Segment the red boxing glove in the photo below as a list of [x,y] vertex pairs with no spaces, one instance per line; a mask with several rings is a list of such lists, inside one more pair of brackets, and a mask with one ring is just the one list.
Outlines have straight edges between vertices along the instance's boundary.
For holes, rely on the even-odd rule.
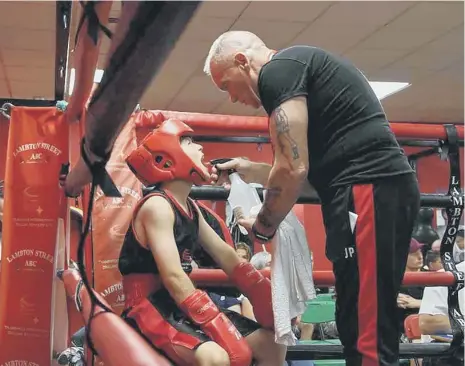
[[247,262],[242,262],[234,268],[230,278],[237,288],[248,298],[252,305],[254,314],[258,323],[263,327],[269,329],[274,329],[274,319],[272,305],[271,283],[269,279],[265,277],[251,264]]
[[244,338],[225,314],[221,312],[206,293],[200,290],[195,290],[192,294],[185,299],[180,305],[181,310],[196,324],[200,326],[201,328],[209,338],[223,348],[229,355],[231,366],[249,366],[252,362],[252,351]]

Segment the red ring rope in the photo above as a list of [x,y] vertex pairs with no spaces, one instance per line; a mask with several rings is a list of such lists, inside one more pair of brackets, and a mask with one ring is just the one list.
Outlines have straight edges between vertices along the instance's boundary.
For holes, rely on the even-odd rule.
[[[455,278],[451,272],[408,272],[404,274],[403,284],[407,286],[450,286],[455,284]],[[203,286],[232,286],[232,285],[227,276],[222,270],[210,269],[194,269],[190,276],[191,279],[197,284]],[[335,282],[334,274],[330,271],[314,271],[313,274],[314,283],[318,286],[333,286]],[[271,271],[267,270],[260,271],[266,276],[269,277]]]

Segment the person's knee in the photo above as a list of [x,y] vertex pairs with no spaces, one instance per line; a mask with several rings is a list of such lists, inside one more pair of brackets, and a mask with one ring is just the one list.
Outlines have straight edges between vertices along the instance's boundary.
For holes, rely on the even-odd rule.
[[215,342],[207,342],[200,345],[197,349],[195,353],[195,357],[196,365],[201,366],[230,366],[230,360],[228,355],[226,351]]
[[275,343],[275,337],[274,332],[264,329],[260,329],[247,337],[246,339],[252,349],[254,358],[257,362],[258,365],[267,365],[272,366],[277,365],[282,366],[285,359],[287,347],[283,345]]

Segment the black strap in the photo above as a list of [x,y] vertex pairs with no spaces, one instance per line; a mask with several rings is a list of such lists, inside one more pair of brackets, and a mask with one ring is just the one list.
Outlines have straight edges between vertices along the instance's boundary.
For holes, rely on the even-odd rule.
[[456,283],[448,288],[448,308],[451,325],[454,336],[453,342],[451,343],[450,354],[463,354],[464,333],[463,328],[465,324],[464,319],[459,306],[459,291],[464,288],[464,273],[457,270],[453,256],[453,250],[460,221],[463,213],[464,207],[463,193],[461,189],[460,178],[461,180],[460,167],[459,144],[458,134],[455,125],[444,125],[447,138],[444,143],[447,147],[450,167],[450,173],[449,188],[448,195],[452,198],[453,205],[446,210],[448,220],[446,228],[441,244],[441,256],[443,264],[445,270],[451,272],[454,276]]
[[99,3],[95,1],[88,1],[85,3],[84,1],[80,1],[80,3],[83,8],[83,13],[79,22],[76,34],[75,41],[75,47],[77,44],[81,29],[87,17],[88,20],[88,34],[91,39],[96,46],[98,42],[98,31],[100,30],[110,39],[112,38],[112,34],[110,30],[106,27],[100,23],[98,16],[95,10],[95,5]]
[[252,226],[252,232],[254,235],[260,242],[265,243],[269,242],[272,240],[276,233],[276,231],[271,235],[268,236],[261,233],[257,231],[255,223]]
[[91,220],[96,186],[95,179],[91,185],[87,216],[79,242],[77,252],[77,265],[82,279],[77,287],[75,302],[78,309],[82,308],[82,303],[79,294],[80,294],[80,290],[83,286],[87,290],[91,303],[90,313],[86,328],[86,340],[88,346],[94,355],[98,355],[91,339],[91,330],[92,322],[96,315],[95,310],[97,305],[104,310],[102,313],[112,312],[112,310],[100,301],[95,294],[89,281],[84,263],[85,261],[85,245],[87,236],[90,232]]
[[85,163],[88,167],[92,175],[94,183],[101,188],[105,196],[110,197],[122,197],[121,194],[108,173],[105,168],[106,164],[110,157],[111,153],[106,156],[100,158],[101,160],[95,163],[91,163],[87,155],[86,151],[84,147],[85,143],[85,137],[81,141],[81,155]]

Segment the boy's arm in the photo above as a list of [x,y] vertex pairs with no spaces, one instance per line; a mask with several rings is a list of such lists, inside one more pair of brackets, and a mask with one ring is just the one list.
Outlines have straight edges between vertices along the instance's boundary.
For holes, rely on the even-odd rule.
[[236,254],[235,250],[219,237],[213,229],[208,224],[198,209],[199,213],[199,241],[202,246],[210,255],[229,277],[234,284],[250,301],[255,310],[254,312],[257,320],[264,328],[272,329],[274,326],[274,318],[272,309],[271,288],[271,284],[268,278],[266,278],[249,263],[243,260]]
[[162,282],[170,294],[177,304],[181,303],[191,294],[195,291],[195,287],[190,279],[183,269],[173,233],[174,219],[174,213],[169,203],[162,196],[154,196],[146,201],[141,208],[137,216],[145,232],[148,244],[151,251],[157,264]]
[[242,261],[233,248],[219,237],[219,236],[206,221],[199,209],[198,208],[199,218],[199,241],[201,245],[206,251],[228,276],[230,276],[237,265]]

